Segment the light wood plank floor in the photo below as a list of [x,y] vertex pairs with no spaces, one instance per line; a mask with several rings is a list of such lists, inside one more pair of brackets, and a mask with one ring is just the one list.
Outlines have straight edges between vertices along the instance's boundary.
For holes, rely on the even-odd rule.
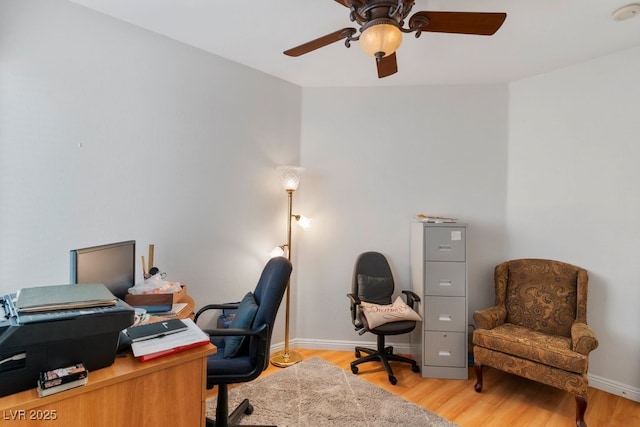
[[[489,368],[485,368],[483,392],[478,394],[474,391],[475,375],[471,367],[467,381],[422,378],[419,374],[412,372],[409,365],[392,361],[392,367],[399,382],[394,386],[389,383],[385,372],[380,364],[371,362],[359,366],[359,377],[375,384],[420,406],[464,427],[510,426],[523,427],[575,426],[575,402],[572,395],[554,388]],[[588,408],[585,417],[588,427],[640,426],[640,404],[590,387]],[[304,358],[319,357],[350,372],[350,363],[355,357],[352,351],[343,351],[296,349]],[[262,375],[267,375],[284,368],[270,366]]]

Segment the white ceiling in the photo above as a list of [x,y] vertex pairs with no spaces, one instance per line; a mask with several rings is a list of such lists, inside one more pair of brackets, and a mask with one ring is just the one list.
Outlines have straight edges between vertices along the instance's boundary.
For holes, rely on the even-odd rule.
[[416,0],[412,13],[423,10],[442,11],[507,12],[506,21],[494,36],[483,36],[425,33],[417,40],[412,34],[405,34],[403,43],[397,52],[399,73],[384,79],[377,79],[375,61],[361,52],[356,41],[348,50],[342,41],[296,58],[283,55],[283,51],[342,28],[354,26],[349,17],[349,10],[334,0],[70,0],[76,3],[264,72],[301,86],[359,86],[498,83],[513,81],[640,45],[640,17],[617,22],[611,18],[612,12],[634,0]]

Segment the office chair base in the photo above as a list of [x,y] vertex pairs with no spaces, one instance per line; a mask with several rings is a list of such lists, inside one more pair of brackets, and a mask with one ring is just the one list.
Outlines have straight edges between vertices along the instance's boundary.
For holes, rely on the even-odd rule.
[[[229,416],[228,413],[228,385],[224,384],[219,384],[216,412],[216,420],[208,418],[206,420],[206,427],[234,427],[239,426],[239,421],[242,416],[252,414],[254,410],[248,399],[244,399],[234,410]],[[278,427],[276,426],[252,426],[255,427]],[[243,427],[253,427],[250,425],[243,425]]]
[[[412,371],[417,373],[420,372],[419,366],[415,360],[405,357],[399,355],[393,354],[393,347],[389,346],[385,347],[384,342],[384,336],[378,336],[378,349],[375,350],[363,347],[355,347],[355,357],[358,359],[350,363],[352,373],[356,374],[358,373],[358,369],[357,365],[372,361],[380,361],[383,365],[385,370],[388,375],[389,382],[393,385],[397,385],[397,379],[394,375],[390,365],[388,361],[397,361],[412,364]],[[361,353],[367,354],[367,356],[361,357]]]

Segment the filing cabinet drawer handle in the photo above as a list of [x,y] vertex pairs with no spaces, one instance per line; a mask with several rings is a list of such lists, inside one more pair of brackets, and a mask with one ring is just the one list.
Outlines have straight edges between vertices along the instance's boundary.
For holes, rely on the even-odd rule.
[[452,316],[447,314],[442,314],[440,315],[439,316],[439,321],[450,321],[452,320]]
[[438,353],[439,356],[451,356],[451,352],[448,350],[440,350]]
[[452,250],[452,246],[450,245],[439,245],[439,250],[442,251],[450,251]]
[[452,281],[450,280],[440,280],[438,284],[440,286],[452,286]]

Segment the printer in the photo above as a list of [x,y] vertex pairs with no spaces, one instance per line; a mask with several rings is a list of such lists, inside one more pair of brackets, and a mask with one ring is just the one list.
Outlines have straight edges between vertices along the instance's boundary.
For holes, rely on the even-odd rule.
[[0,295],[0,397],[36,387],[40,372],[80,363],[90,371],[109,366],[114,363],[120,332],[134,323],[134,309],[122,301],[118,299],[116,305],[32,313],[25,314],[18,311],[15,306],[16,294]]

